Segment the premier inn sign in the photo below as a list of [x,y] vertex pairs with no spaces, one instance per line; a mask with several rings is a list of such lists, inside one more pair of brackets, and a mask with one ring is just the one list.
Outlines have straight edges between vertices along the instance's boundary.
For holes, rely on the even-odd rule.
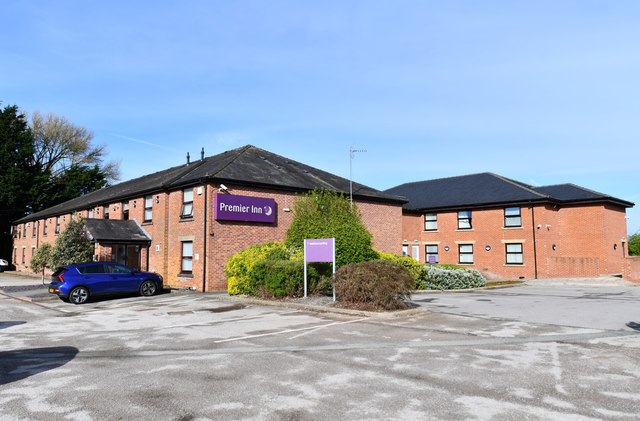
[[214,219],[220,221],[240,221],[249,222],[272,223],[276,223],[276,204],[275,199],[225,194],[215,194],[215,204]]

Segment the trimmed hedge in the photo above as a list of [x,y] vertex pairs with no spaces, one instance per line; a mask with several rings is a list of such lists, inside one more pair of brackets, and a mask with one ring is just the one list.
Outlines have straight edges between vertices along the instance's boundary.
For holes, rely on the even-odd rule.
[[379,260],[383,260],[398,264],[402,266],[409,271],[409,272],[414,279],[417,287],[419,281],[425,276],[426,270],[423,264],[420,263],[413,258],[408,256],[403,256],[391,253],[385,252],[376,251]]
[[481,287],[486,285],[486,279],[476,269],[443,269],[439,267],[426,265],[425,278],[420,281],[424,289],[448,290],[451,289],[463,289]]
[[385,260],[376,260],[345,265],[337,270],[334,280],[337,298],[343,306],[369,310],[395,310],[407,308],[411,293],[415,286],[415,280],[408,270],[402,266]]
[[255,265],[260,262],[267,260],[285,260],[289,258],[289,253],[283,243],[276,242],[271,242],[252,246],[235,254],[228,259],[225,271],[227,278],[227,290],[229,295],[248,294],[255,294],[250,283],[250,277]]
[[[255,264],[249,276],[250,295],[262,296],[266,298],[300,297],[304,295],[304,264],[302,261],[284,260],[275,260],[271,259],[258,262]],[[307,267],[308,290],[314,290],[318,277],[317,273],[313,267]]]

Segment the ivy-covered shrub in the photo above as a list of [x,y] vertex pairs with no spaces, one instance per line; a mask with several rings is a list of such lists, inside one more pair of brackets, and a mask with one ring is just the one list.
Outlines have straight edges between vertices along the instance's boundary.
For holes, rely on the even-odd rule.
[[255,265],[260,262],[267,260],[285,260],[289,258],[289,254],[284,244],[277,242],[270,242],[252,246],[235,254],[228,259],[225,271],[227,279],[227,290],[229,295],[248,294],[254,294],[250,282],[250,276]]
[[479,271],[472,269],[445,269],[435,266],[426,265],[426,271],[425,276],[421,282],[424,289],[448,290],[451,289],[463,289],[481,287],[486,286],[486,281]]
[[413,258],[408,256],[403,256],[385,252],[376,251],[379,260],[383,260],[398,264],[402,266],[407,269],[415,281],[415,287],[417,287],[419,282],[425,275],[426,270],[425,266],[417,261]]
[[[275,260],[271,259],[258,262],[255,264],[249,276],[249,282],[251,290],[250,294],[267,298],[300,297],[304,295],[304,263],[300,261],[288,260]],[[318,275],[314,268],[307,266],[307,272],[308,290],[311,291],[315,288],[318,280]]]
[[369,310],[394,310],[408,308],[411,292],[415,286],[415,281],[409,271],[402,266],[385,260],[374,260],[365,262],[347,264],[336,271],[335,281],[336,295],[341,304],[347,307]]

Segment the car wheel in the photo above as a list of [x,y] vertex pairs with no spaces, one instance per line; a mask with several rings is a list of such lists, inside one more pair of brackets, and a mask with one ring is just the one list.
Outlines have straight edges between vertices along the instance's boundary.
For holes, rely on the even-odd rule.
[[142,296],[152,296],[156,294],[157,291],[157,287],[154,281],[146,280],[141,285],[139,291]]
[[69,301],[70,301],[75,304],[82,304],[86,302],[88,300],[89,296],[89,291],[86,287],[80,286],[72,289],[69,295]]

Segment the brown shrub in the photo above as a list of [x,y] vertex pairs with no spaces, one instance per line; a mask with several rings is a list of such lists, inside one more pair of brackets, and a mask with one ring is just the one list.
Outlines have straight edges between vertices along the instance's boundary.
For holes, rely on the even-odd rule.
[[411,291],[415,286],[415,280],[406,268],[398,264],[382,260],[349,264],[342,267],[336,272],[335,281],[336,295],[341,304],[346,307],[371,310],[395,310],[408,308]]

